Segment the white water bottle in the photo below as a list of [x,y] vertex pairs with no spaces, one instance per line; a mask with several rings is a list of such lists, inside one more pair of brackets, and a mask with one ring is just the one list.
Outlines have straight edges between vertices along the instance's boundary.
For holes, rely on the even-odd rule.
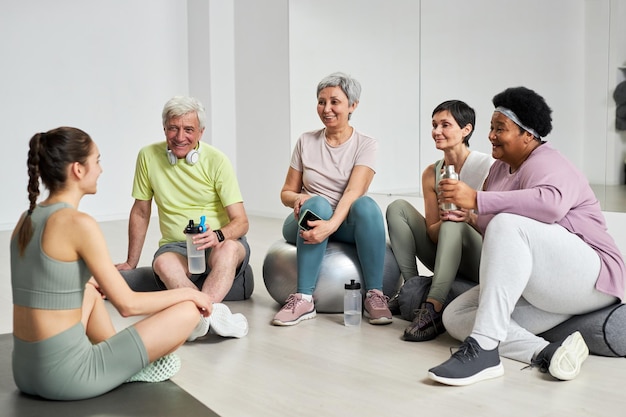
[[[458,174],[455,171],[454,165],[445,165],[443,173],[440,180],[447,179],[453,179],[458,180],[459,178]],[[457,206],[453,203],[441,203],[440,208],[444,211],[457,210]]]
[[357,326],[361,324],[362,306],[361,284],[352,279],[350,283],[345,284],[344,301],[344,322],[345,326]]
[[189,219],[189,223],[185,230],[187,249],[187,256],[189,272],[192,274],[200,274],[204,273],[206,269],[205,250],[198,250],[198,247],[202,244],[193,244],[193,237],[197,234],[204,232],[204,227],[202,224],[195,227],[194,221]]

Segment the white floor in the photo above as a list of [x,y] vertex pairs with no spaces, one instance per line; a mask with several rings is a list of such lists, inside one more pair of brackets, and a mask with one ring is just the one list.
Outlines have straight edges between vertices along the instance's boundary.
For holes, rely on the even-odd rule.
[[[427,369],[449,358],[449,348],[459,343],[444,335],[432,342],[410,343],[399,339],[408,322],[396,318],[389,326],[372,326],[365,322],[358,328],[343,327],[341,315],[321,315],[291,328],[279,328],[268,324],[279,306],[268,294],[263,284],[262,263],[268,247],[280,237],[282,220],[252,216],[248,239],[252,248],[252,264],[255,275],[255,290],[251,300],[228,303],[232,310],[246,314],[250,324],[249,335],[242,339],[224,339],[214,336],[183,346],[179,351],[183,361],[183,368],[172,380],[221,416],[386,416],[409,415],[454,416],[618,416],[626,413],[626,397],[622,394],[626,365],[624,359],[589,357],[579,378],[569,382],[557,382],[535,370],[521,370],[524,364],[504,359],[505,375],[501,378],[466,387],[446,387],[426,380]],[[6,245],[0,254],[0,333],[11,332],[11,300],[8,247],[9,232],[0,232],[0,238]],[[126,253],[126,221],[102,223],[114,261],[122,261]],[[152,224],[141,264],[148,266],[158,238],[156,224]],[[132,323],[133,319],[123,319],[111,308],[115,323],[120,328]]]

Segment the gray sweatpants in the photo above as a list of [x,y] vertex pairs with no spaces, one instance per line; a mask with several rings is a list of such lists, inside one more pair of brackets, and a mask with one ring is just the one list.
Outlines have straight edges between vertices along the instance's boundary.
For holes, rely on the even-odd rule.
[[480,270],[480,285],[459,296],[448,305],[443,316],[444,325],[451,336],[461,341],[470,335],[486,337],[500,342],[499,353],[505,357],[527,363],[549,343],[536,335],[561,323],[574,315],[587,313],[615,303],[615,297],[596,290],[595,285],[600,269],[600,259],[597,253],[579,237],[557,224],[545,224],[523,216],[503,213],[497,215],[490,221],[484,237]]

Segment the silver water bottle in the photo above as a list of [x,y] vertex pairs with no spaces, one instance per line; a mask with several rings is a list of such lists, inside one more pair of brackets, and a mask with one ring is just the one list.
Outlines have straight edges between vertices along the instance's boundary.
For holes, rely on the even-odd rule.
[[[447,179],[454,179],[458,180],[459,178],[458,174],[455,171],[454,165],[446,165],[444,168],[444,172],[443,172],[440,180]],[[455,204],[451,203],[441,203],[440,208],[444,211],[456,210],[457,208]]]

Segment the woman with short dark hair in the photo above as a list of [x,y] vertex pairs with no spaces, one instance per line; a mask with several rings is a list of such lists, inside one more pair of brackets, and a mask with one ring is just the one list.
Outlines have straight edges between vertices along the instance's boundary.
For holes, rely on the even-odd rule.
[[552,130],[551,110],[544,99],[534,91],[524,87],[508,88],[493,98],[494,109],[489,136],[495,161],[486,180],[484,191],[477,191],[459,181],[443,180],[439,200],[477,211],[476,224],[484,236],[480,270],[480,284],[452,301],[444,312],[443,321],[450,335],[464,342],[448,361],[429,370],[429,378],[448,385],[465,385],[500,376],[504,373],[499,355],[530,364],[560,380],[570,380],[577,376],[589,352],[584,340],[578,331],[561,341],[550,343],[537,335],[576,315],[592,312],[623,300],[626,282],[624,261],[613,239],[608,233],[600,205],[583,174],[543,138]]
[[443,158],[428,166],[422,173],[422,188],[424,199],[424,216],[412,204],[403,199],[394,200],[388,207],[386,213],[390,242],[404,280],[418,275],[416,257],[433,272],[431,287],[419,309],[415,309],[413,321],[404,331],[403,338],[407,341],[426,341],[434,339],[445,331],[442,321],[443,309],[452,285],[457,276],[473,281],[478,282],[482,238],[469,222],[471,221],[470,211],[462,208],[451,210],[442,210],[437,200],[438,183],[445,168],[451,166],[464,182],[477,189],[481,189],[493,160],[492,156],[476,151],[470,151],[469,140],[475,129],[475,110],[464,102],[459,100],[448,100],[436,106],[432,113],[432,136],[436,149],[443,151]]

